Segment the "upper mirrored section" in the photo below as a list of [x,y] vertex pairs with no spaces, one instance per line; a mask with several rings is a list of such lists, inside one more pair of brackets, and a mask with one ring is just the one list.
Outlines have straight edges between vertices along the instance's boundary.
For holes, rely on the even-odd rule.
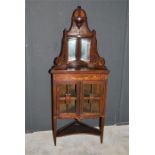
[[81,7],[77,7],[74,11],[71,20],[71,25],[69,29],[64,29],[63,35],[62,46],[59,56],[55,59],[54,63],[55,63],[53,68],[56,69],[62,69],[75,68],[78,70],[82,68],[95,69],[106,69],[105,64],[105,62],[103,58],[99,56],[97,49],[96,31],[94,30],[91,31],[88,26],[87,17],[86,12]]
[[90,40],[88,39],[81,39],[81,60],[84,61],[89,61],[90,59]]
[[76,60],[76,39],[72,38],[74,39],[69,39],[68,42],[68,61],[72,61]]

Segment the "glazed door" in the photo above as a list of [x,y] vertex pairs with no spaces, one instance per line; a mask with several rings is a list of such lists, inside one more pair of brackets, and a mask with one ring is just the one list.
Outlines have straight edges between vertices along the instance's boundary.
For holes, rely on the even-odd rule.
[[102,88],[102,82],[98,81],[84,81],[82,87],[83,91],[82,89],[82,110],[83,114],[88,114],[86,113],[93,114],[98,114],[100,113],[100,109],[102,102],[103,89]]
[[84,114],[99,114],[101,111],[101,107],[103,107],[103,82],[99,81],[81,81],[73,82],[75,81],[72,81],[68,82],[59,82],[57,85],[57,113],[60,114],[66,113],[66,114],[70,113],[79,114],[83,113]]
[[78,89],[79,91],[79,86],[78,82],[59,82],[57,86],[57,100],[58,104],[57,104],[58,106],[57,110],[58,114],[65,113],[77,113],[78,111],[78,106],[79,102],[78,100],[79,96]]

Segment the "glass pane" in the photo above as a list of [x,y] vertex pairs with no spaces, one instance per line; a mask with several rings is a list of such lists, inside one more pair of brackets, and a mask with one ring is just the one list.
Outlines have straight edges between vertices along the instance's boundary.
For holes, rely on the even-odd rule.
[[86,61],[88,61],[90,58],[90,40],[88,39],[81,39],[81,60]]
[[72,112],[76,112],[76,100],[72,100],[68,105],[68,111],[66,111],[71,113]]
[[70,95],[75,97],[76,95],[76,85],[74,84],[68,84],[68,92]]
[[70,94],[70,95],[75,97],[76,95],[76,84],[61,84],[57,87],[59,87],[59,95],[60,97],[64,97],[67,95],[65,94]]
[[59,87],[59,96],[61,97],[65,97],[66,93],[66,85],[62,84],[60,84]]
[[59,112],[62,113],[69,113],[76,112],[76,108],[77,96],[77,85],[73,83],[74,84],[70,84],[70,83],[68,84],[59,84],[58,87],[58,96],[59,108]]
[[59,112],[62,113],[66,112],[66,106],[65,101],[59,101]]
[[91,91],[91,84],[85,84],[84,87],[84,96],[87,97],[90,95]]
[[83,104],[83,111],[86,112],[90,112],[90,105],[89,100],[84,99]]
[[68,104],[65,100],[63,101],[59,101],[59,112],[62,113],[69,113],[76,112],[76,102],[77,101],[73,100],[69,103]]
[[98,97],[100,96],[100,85],[98,84],[84,84],[84,96],[87,97],[91,95]]
[[98,84],[92,84],[92,94],[97,97],[101,96],[100,95],[100,85]]
[[92,103],[92,112],[94,113],[98,113],[99,112],[99,108],[100,102],[99,104],[100,100],[93,100]]
[[83,112],[90,113],[99,113],[100,100],[92,100],[84,99],[83,106]]
[[70,61],[74,61],[76,58],[76,39],[69,39],[68,42],[68,60]]

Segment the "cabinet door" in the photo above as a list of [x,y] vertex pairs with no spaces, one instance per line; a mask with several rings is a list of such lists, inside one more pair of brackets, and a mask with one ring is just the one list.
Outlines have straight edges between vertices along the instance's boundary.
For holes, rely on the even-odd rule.
[[101,97],[103,92],[101,91],[103,90],[102,87],[102,82],[96,81],[85,81],[84,83],[83,81],[83,86],[82,90],[83,88],[82,99],[82,107],[83,113],[90,113],[94,114],[96,113],[100,113],[100,106],[102,103],[102,97]]
[[57,88],[57,92],[58,96],[57,94],[58,107],[58,111],[59,115],[61,113],[75,113],[77,112],[78,96],[78,83],[74,82],[60,82],[59,84],[58,82]]

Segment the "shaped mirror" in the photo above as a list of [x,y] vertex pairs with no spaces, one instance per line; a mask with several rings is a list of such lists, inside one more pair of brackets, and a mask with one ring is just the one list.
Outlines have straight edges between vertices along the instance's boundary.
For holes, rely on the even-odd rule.
[[81,60],[85,61],[89,61],[90,59],[90,40],[88,39],[83,38],[85,39],[81,39]]
[[74,38],[70,39],[68,41],[68,61],[72,61],[76,60],[76,39]]

